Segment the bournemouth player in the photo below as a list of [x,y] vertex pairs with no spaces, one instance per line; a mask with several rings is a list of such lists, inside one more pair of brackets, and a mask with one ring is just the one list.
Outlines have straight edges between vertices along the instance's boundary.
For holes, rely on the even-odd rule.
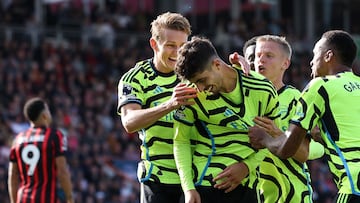
[[24,114],[32,126],[27,130],[18,134],[15,139],[11,148],[10,156],[9,173],[8,186],[11,203],[57,203],[56,189],[57,181],[58,180],[65,194],[67,203],[73,203],[72,190],[72,186],[65,156],[65,152],[67,149],[67,142],[65,137],[60,131],[50,127],[52,119],[48,106],[41,98],[32,98],[25,103],[24,110]]

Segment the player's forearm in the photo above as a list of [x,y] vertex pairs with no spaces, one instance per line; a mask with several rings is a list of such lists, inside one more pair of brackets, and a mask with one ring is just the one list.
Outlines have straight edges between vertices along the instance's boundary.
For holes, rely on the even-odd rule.
[[[302,128],[295,125],[290,124],[290,126],[288,130],[282,135],[276,138],[267,137],[267,141],[264,143],[269,150],[270,151],[278,156],[283,159],[286,159],[290,157],[293,157],[301,145],[306,135],[306,130],[302,129]],[[307,160],[308,152],[308,148],[304,148],[300,150],[306,150],[302,152],[305,153],[306,158]]]
[[184,192],[188,191],[195,188],[193,181],[192,172],[191,162],[192,158],[191,153],[191,148],[189,143],[181,143],[177,141],[177,142],[174,143],[174,155],[177,167],[181,181],[181,184]]
[[309,140],[305,138],[296,152],[293,157],[296,160],[302,163],[306,162],[308,160],[309,154]]
[[17,198],[17,194],[18,186],[19,182],[18,177],[11,175],[8,178],[8,188],[10,200],[11,203],[16,203]]
[[66,200],[69,201],[69,200],[72,201],[73,199],[72,188],[72,184],[70,179],[70,175],[68,171],[69,170],[65,170],[67,169],[59,171],[58,175],[58,179],[63,190],[65,194]]
[[[132,133],[138,131],[151,125],[175,109],[166,103],[163,103],[158,106],[146,109],[128,110],[125,113],[124,111],[125,115],[121,118],[124,127],[127,132]],[[169,115],[169,119],[172,119],[172,115]]]

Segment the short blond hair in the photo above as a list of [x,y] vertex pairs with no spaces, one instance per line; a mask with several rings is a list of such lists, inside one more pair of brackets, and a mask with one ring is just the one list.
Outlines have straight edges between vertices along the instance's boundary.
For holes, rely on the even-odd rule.
[[280,45],[280,46],[284,51],[284,53],[286,53],[288,59],[290,60],[292,55],[292,49],[289,43],[284,36],[270,35],[261,35],[263,36],[258,36],[256,42],[263,41],[271,41],[276,43]]
[[155,40],[160,40],[162,36],[161,35],[161,30],[164,29],[168,29],[182,31],[189,35],[191,34],[191,27],[189,21],[182,15],[178,13],[173,13],[167,12],[158,16],[151,24],[151,32],[152,38],[157,39]]

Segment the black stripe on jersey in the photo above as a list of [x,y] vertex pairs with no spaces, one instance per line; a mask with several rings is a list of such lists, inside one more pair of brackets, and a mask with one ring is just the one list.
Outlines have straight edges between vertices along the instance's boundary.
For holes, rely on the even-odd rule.
[[178,173],[177,169],[169,168],[158,165],[156,166],[161,170],[175,173]]
[[211,183],[211,186],[213,186],[217,183],[213,182],[213,178],[214,178],[212,174],[211,174],[207,176],[202,177],[204,178],[202,179],[205,180]]
[[189,122],[187,122],[181,119],[175,114],[174,115],[174,119],[179,122],[185,125],[189,126],[193,126],[193,124]]
[[[194,98],[195,103],[199,106],[200,109],[204,114],[205,115],[209,118],[209,115],[204,107],[198,98]],[[198,116],[197,113],[195,115],[196,110],[190,106],[188,106],[191,110],[192,108],[192,112],[194,113],[194,117],[197,121]]]
[[209,167],[218,168],[220,168],[224,170],[227,166],[225,164],[221,163],[212,163],[212,161],[209,165]]
[[313,198],[308,196],[310,196],[310,191],[308,190],[304,191],[301,193],[302,200],[301,201],[301,203],[303,203],[305,199],[306,198],[310,198],[311,199]]
[[356,153],[360,151],[360,147],[350,147],[348,148],[341,148],[342,152],[356,152]]
[[[134,77],[140,72],[145,72],[144,69],[149,68],[150,68],[150,65],[147,65],[146,62],[149,62],[145,60],[145,61],[138,62],[135,66],[136,67],[132,68],[132,71],[128,71],[128,72],[124,74],[123,79],[124,82],[131,82]],[[143,65],[146,64],[145,66]]]
[[[300,116],[299,121],[302,121],[305,117],[306,119],[306,115],[308,107],[305,101],[303,100],[305,99],[299,98],[299,101],[298,101],[301,105],[303,110],[302,111],[303,115],[304,113],[303,117],[301,117]],[[291,120],[290,122],[292,123]]]
[[149,157],[149,160],[152,161],[159,160],[163,160],[167,159],[168,160],[172,160],[174,159],[174,155],[172,154],[164,154],[162,155],[154,155]]
[[[266,180],[268,180],[275,184],[278,192],[277,200],[274,202],[278,202],[280,197],[282,196],[282,192],[280,183],[278,181],[275,177],[261,173],[260,174],[260,178],[262,178]],[[274,190],[276,189],[274,188],[273,188]]]
[[228,153],[222,153],[220,154],[216,154],[212,156],[215,157],[224,157],[232,159],[238,161],[236,162],[240,162],[244,160],[244,159],[238,156],[231,153],[232,154]]
[[[231,135],[237,134],[238,135],[248,136],[248,132],[231,131],[226,131],[226,132],[219,134],[212,134],[212,137],[219,137]],[[206,133],[203,135],[207,135],[207,133]]]
[[250,146],[252,145],[248,142],[243,142],[235,140],[231,141],[229,141],[222,144],[215,144],[216,147],[224,147],[228,146],[232,144],[239,144],[243,146],[247,146],[249,148],[254,149]]
[[144,129],[147,130],[152,127],[155,126],[160,126],[169,128],[173,128],[173,123],[168,122],[164,121],[157,120],[159,121],[157,121],[153,124],[146,128]]
[[194,151],[194,156],[203,157],[208,158],[209,156],[209,154],[202,154],[197,151]]
[[[291,172],[293,174],[305,185],[307,185],[307,180],[305,176],[304,178],[304,175],[301,170],[301,173],[296,169],[294,167],[288,160],[282,160],[282,161]],[[295,163],[296,163],[298,167],[303,168],[303,164],[302,164],[298,162],[294,159],[293,159]]]
[[[274,108],[270,110],[271,111],[263,115],[273,120],[279,117],[280,115],[281,114],[277,114],[277,116],[269,116],[272,115],[274,111],[277,111],[280,104],[281,103],[277,102]],[[272,96],[269,95],[268,98],[267,104],[269,104],[270,101]]]
[[286,114],[280,119],[286,119],[289,115],[291,111],[294,107],[296,107],[297,100],[296,99],[292,99],[289,104],[287,110]]
[[221,121],[219,124],[221,126],[226,126],[227,124],[232,122],[233,121],[240,120],[244,123],[245,123],[247,127],[250,127],[251,125],[243,120],[242,118],[237,115],[233,115],[233,116],[228,117],[222,120]]
[[[287,198],[286,196],[285,202],[291,202],[291,200],[295,193],[295,190],[292,184],[291,184],[289,192],[287,195]],[[304,198],[302,198],[302,202],[300,203],[302,203]]]
[[197,144],[198,145],[202,145],[208,147],[210,149],[213,147],[209,144],[205,142],[197,141],[196,145]]
[[334,142],[339,140],[339,131],[337,125],[330,108],[329,99],[326,89],[322,86],[321,86],[318,91],[319,95],[324,99],[325,105],[325,111],[323,117],[324,124],[326,125],[327,130],[331,136]]
[[146,101],[145,105],[144,103],[144,108],[149,108],[152,102],[158,100],[162,98],[171,96],[172,94],[172,92],[165,92],[158,94],[148,98]]
[[[277,93],[274,87],[270,81],[265,78],[263,79],[256,78],[247,76],[241,75],[241,83],[242,87],[247,88],[250,90],[248,91],[255,90],[260,90],[268,92],[274,97],[278,94]],[[262,88],[259,88],[260,87]]]
[[159,183],[161,183],[160,179],[159,179],[156,175],[152,174],[149,176],[151,177],[149,178],[154,180],[154,182]]
[[146,142],[146,146],[149,147],[151,147],[154,143],[155,142],[164,142],[168,144],[173,144],[173,139],[165,139],[158,137],[153,136],[150,140],[149,138],[149,141]]
[[354,178],[357,178],[357,190],[360,190],[360,173],[356,175],[358,176]]
[[273,89],[269,88],[264,88],[264,85],[268,86],[267,85],[266,83],[261,83],[259,84],[254,84],[258,86],[249,86],[246,84],[243,85],[244,87],[249,89],[249,91],[255,90],[256,91],[264,91],[270,93],[271,96],[274,97],[275,97],[276,93]]
[[[175,87],[180,81],[177,77],[173,82],[168,81],[170,82],[167,84],[163,84],[160,86],[166,89],[170,89]],[[148,86],[145,88],[143,88],[143,92],[146,93],[155,89],[160,85],[154,84],[149,86]],[[134,80],[135,82],[135,79]]]

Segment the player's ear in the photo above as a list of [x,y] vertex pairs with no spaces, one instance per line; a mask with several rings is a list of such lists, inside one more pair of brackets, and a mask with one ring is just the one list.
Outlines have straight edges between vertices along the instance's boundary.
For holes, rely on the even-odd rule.
[[158,51],[157,41],[153,38],[150,38],[149,43],[150,43],[150,47],[155,51]]
[[330,49],[328,50],[327,50],[324,56],[324,58],[325,62],[329,62],[332,58],[333,56],[334,58],[334,54],[332,50]]
[[291,63],[290,59],[286,59],[283,64],[284,69],[288,69],[289,68]]
[[218,69],[220,70],[221,66],[221,62],[220,58],[216,58],[212,59],[212,63],[211,61],[212,65],[213,65]]

